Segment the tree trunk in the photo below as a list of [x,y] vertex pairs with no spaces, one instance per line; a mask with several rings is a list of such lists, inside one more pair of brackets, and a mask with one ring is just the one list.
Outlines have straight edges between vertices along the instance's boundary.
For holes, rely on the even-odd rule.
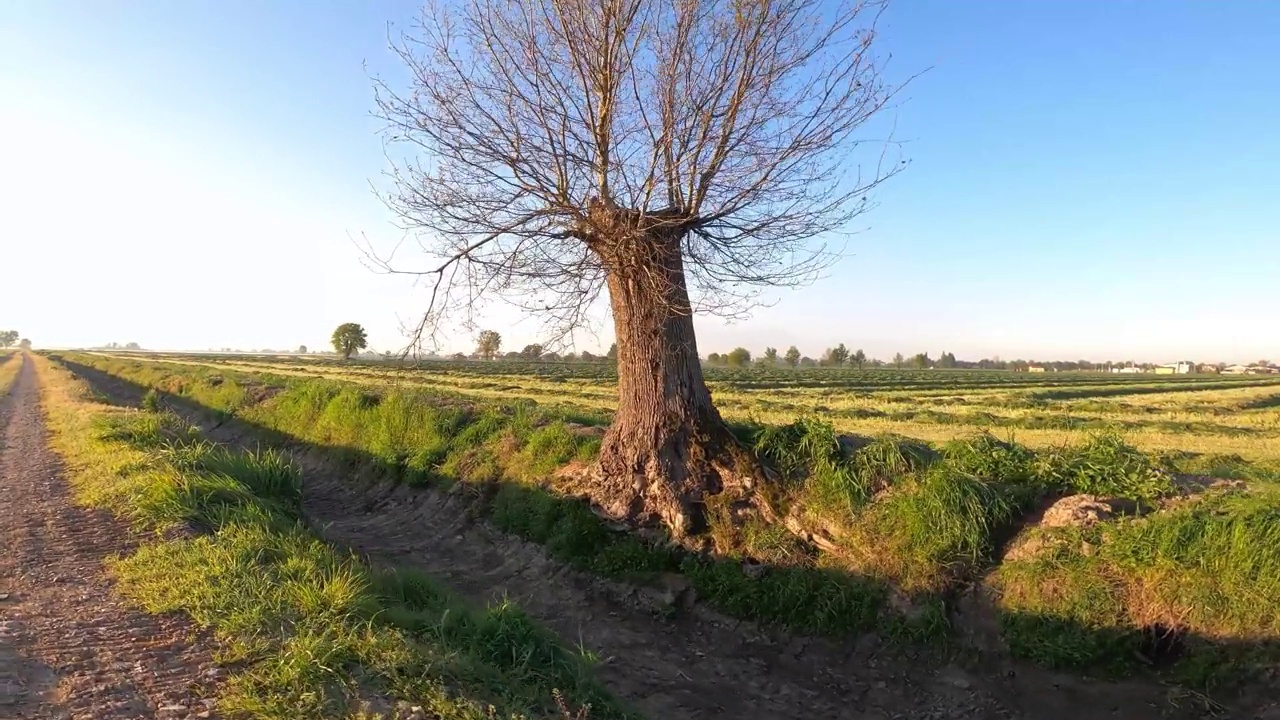
[[713,404],[702,374],[682,260],[681,237],[675,233],[651,232],[640,233],[635,243],[624,243],[605,259],[616,334],[619,396],[616,415],[604,438],[600,453],[595,500],[608,514],[639,524],[663,521],[676,539],[686,539],[706,529],[705,499],[728,490],[748,490],[759,468],[754,458],[730,432]]

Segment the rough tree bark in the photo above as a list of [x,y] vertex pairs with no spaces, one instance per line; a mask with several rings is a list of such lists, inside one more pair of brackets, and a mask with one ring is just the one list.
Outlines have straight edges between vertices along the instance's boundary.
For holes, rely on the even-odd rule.
[[692,536],[705,530],[705,499],[727,490],[746,493],[761,470],[756,459],[735,438],[713,404],[703,376],[696,343],[692,312],[683,264],[683,228],[660,219],[629,211],[614,211],[619,218],[608,225],[626,227],[604,243],[596,243],[605,265],[618,349],[618,404],[614,419],[603,440],[592,496],[609,515],[645,525],[661,520],[678,540]]

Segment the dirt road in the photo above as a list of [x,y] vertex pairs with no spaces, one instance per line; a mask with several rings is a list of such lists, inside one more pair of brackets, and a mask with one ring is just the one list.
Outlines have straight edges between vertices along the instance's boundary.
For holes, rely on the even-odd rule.
[[39,401],[39,385],[33,364],[28,358],[9,393],[0,400],[0,718],[112,720],[116,719],[213,717],[206,702],[217,674],[207,647],[190,640],[192,628],[179,618],[147,616],[118,600],[102,567],[105,559],[130,547],[130,532],[110,516],[76,507],[71,502],[58,457],[48,448],[48,436]]
[[[608,689],[650,718],[666,720],[880,720],[902,718],[930,720],[1123,718],[1127,720],[1217,717],[1194,699],[1152,682],[1097,682],[998,659],[964,668],[910,656],[881,644],[873,635],[845,642],[790,636],[729,619],[698,605],[688,617],[662,619],[643,592],[576,571],[549,557],[544,548],[467,520],[465,500],[457,495],[359,480],[324,452],[297,445],[289,448],[304,469],[304,509],[315,530],[328,540],[361,552],[373,563],[421,569],[450,583],[459,592],[480,603],[508,597],[572,646],[581,646],[605,661],[598,673]],[[240,422],[216,422],[185,404],[174,408],[204,428],[211,439],[247,448],[259,446],[261,438]],[[142,395],[138,387],[88,368],[75,368],[101,393],[123,403],[136,404]],[[1264,717],[1252,711],[1231,718]]]

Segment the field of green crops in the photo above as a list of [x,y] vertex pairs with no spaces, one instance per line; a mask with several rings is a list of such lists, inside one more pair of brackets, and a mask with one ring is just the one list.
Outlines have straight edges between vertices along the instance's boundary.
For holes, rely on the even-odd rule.
[[[668,572],[687,577],[700,601],[730,615],[807,633],[838,636],[874,631],[909,645],[963,646],[970,601],[993,623],[1008,653],[1043,665],[1100,674],[1125,674],[1157,668],[1175,681],[1205,690],[1269,672],[1280,660],[1280,377],[1174,376],[828,369],[708,369],[714,398],[741,437],[780,477],[773,492],[788,521],[739,520],[709,505],[713,551],[691,555],[609,527],[585,506],[567,468],[593,458],[614,401],[613,369],[604,364],[437,362],[416,366],[276,357],[80,353],[57,357],[74,371],[112,375],[151,395],[155,406],[177,397],[218,415],[241,419],[266,437],[284,438],[414,487],[478,486],[475,513],[503,531],[545,546],[552,557],[590,572],[626,581]],[[1068,512],[1064,523],[1047,520],[1059,501],[1081,501],[1090,518]],[[754,578],[744,575],[743,563],[763,564],[768,571]],[[823,533],[798,540],[789,522]]]

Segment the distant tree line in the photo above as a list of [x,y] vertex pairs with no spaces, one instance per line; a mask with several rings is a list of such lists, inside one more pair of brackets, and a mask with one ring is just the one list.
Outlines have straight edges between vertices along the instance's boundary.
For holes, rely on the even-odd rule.
[[[954,353],[944,351],[935,359],[927,351],[907,355],[899,351],[888,360],[870,357],[862,349],[850,350],[843,342],[822,351],[818,359],[805,355],[793,344],[784,352],[770,345],[757,355],[742,346],[725,353],[711,352],[703,362],[708,365],[739,368],[746,367],[825,367],[919,369],[972,369],[1026,371],[1033,367],[1053,371],[1109,371],[1114,368],[1133,367],[1148,371],[1155,368],[1156,364],[1125,361],[1051,360],[1020,359],[1006,360],[996,356],[975,361],[957,359]],[[503,337],[496,330],[483,330],[476,337],[475,349],[472,353],[457,352],[447,357],[456,360],[570,362],[608,362],[617,360],[617,343],[612,344],[603,356],[588,351],[557,353],[538,343],[527,344],[520,350],[502,351]],[[1206,366],[1221,370],[1227,366],[1223,363]],[[345,354],[345,347],[334,347],[341,354]],[[297,352],[307,353],[303,345]],[[6,337],[0,332],[0,342]],[[428,357],[441,357],[433,354]]]
[[[913,369],[977,369],[1023,371],[1036,367],[1051,371],[1109,371],[1114,368],[1135,367],[1149,371],[1157,365],[1149,363],[1137,364],[1130,361],[1116,361],[1096,362],[1085,360],[1062,360],[1044,361],[1032,359],[1003,360],[999,356],[973,361],[957,359],[954,353],[943,351],[936,359],[927,352],[919,352],[908,356],[898,351],[888,361],[870,357],[861,349],[850,351],[844,343],[826,348],[817,359],[802,354],[796,346],[792,346],[781,356],[776,348],[768,347],[758,356],[754,356],[748,349],[740,347],[723,354],[712,352],[706,358],[706,364],[714,366],[738,367],[757,366],[880,368]],[[1219,368],[1226,366],[1219,363]]]

